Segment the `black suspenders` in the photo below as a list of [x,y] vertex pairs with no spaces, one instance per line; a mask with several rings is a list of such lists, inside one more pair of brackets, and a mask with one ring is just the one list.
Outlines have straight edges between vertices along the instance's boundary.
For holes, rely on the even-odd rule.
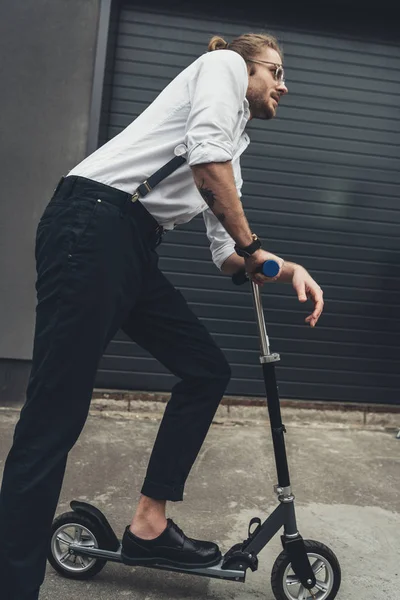
[[182,156],[176,156],[154,173],[146,180],[141,184],[138,187],[132,197],[133,202],[137,200],[142,197],[144,197],[157,185],[168,176],[182,165],[187,160]]

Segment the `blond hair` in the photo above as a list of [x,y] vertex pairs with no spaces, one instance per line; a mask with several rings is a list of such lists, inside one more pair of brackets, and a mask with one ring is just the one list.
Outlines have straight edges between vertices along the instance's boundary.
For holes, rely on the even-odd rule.
[[262,51],[264,47],[269,47],[277,51],[283,59],[283,53],[276,38],[270,34],[260,33],[246,33],[235,38],[229,43],[223,38],[219,36],[213,36],[210,40],[208,46],[208,52],[223,49],[228,49],[237,52],[246,62],[256,56]]

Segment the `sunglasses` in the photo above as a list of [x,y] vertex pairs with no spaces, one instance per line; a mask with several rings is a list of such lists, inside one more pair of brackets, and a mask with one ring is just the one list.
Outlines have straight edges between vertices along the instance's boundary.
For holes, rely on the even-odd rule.
[[285,85],[285,75],[283,66],[272,62],[267,61],[253,60],[248,59],[248,62],[251,62],[261,64],[273,65],[273,68],[268,69],[273,73],[273,74],[275,81],[279,82],[280,84]]

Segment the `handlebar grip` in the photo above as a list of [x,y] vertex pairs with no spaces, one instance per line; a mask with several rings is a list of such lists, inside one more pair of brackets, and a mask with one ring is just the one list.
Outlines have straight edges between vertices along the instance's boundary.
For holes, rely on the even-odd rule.
[[263,263],[263,264],[260,270],[261,273],[267,277],[275,277],[279,272],[280,268],[279,263],[273,260],[268,260]]
[[[280,268],[278,263],[273,260],[267,260],[256,270],[269,278],[275,277],[278,273]],[[248,278],[245,270],[240,270],[232,276],[232,282],[236,285],[241,285],[247,282]]]

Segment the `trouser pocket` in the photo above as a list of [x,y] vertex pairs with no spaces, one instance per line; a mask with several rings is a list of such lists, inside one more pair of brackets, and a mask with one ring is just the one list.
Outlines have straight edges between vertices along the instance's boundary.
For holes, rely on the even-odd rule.
[[46,208],[39,222],[36,235],[35,252],[36,260],[39,261],[45,259],[47,255],[62,252],[69,254],[73,254],[79,243],[84,238],[85,234],[90,228],[92,222],[95,216],[99,203],[96,199],[71,199],[68,201],[50,203]]

